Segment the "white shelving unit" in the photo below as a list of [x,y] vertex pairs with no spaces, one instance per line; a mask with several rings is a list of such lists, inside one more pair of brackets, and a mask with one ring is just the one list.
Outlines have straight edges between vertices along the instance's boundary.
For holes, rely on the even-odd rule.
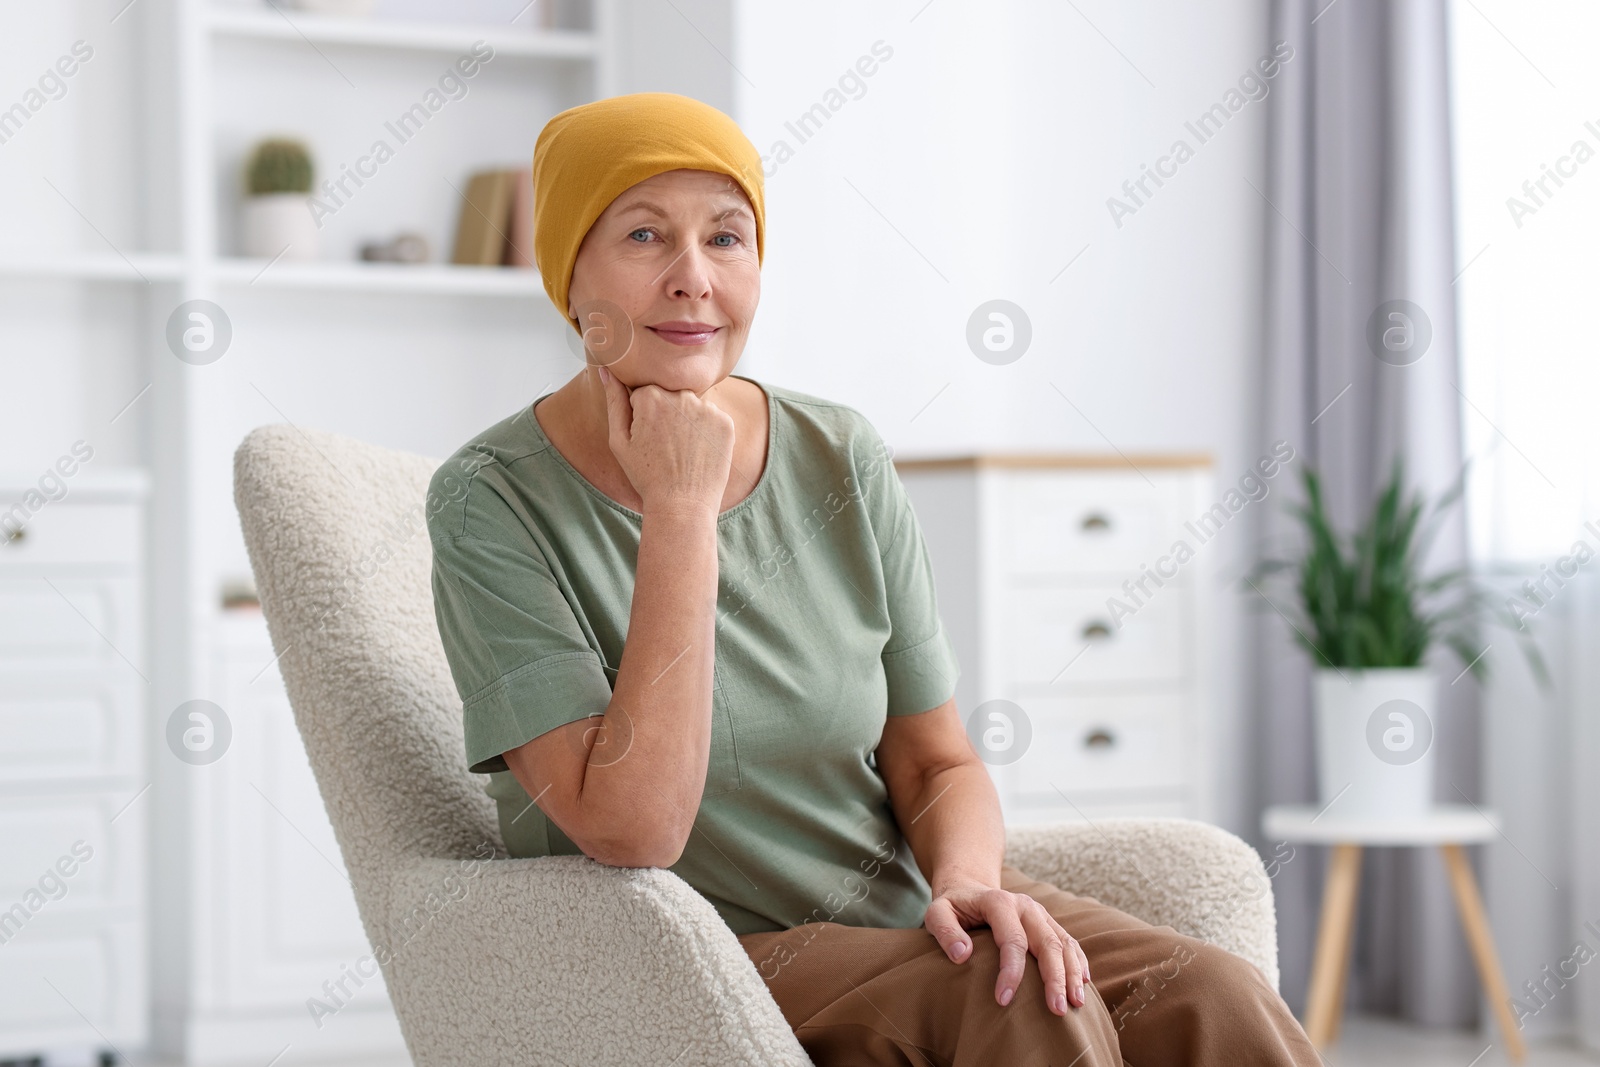
[[339,427],[342,407],[366,422],[352,431],[370,439],[405,441],[404,419],[384,412],[405,399],[393,390],[429,370],[425,355],[383,383],[343,354],[376,346],[400,352],[412,333],[438,333],[452,363],[477,359],[476,345],[498,345],[510,360],[514,336],[536,331],[550,316],[537,272],[525,269],[364,263],[329,250],[321,262],[240,259],[228,240],[232,170],[251,140],[285,130],[305,137],[314,150],[320,182],[382,135],[381,116],[399,113],[478,40],[495,50],[463,100],[451,101],[351,204],[329,224],[371,228],[430,204],[435,261],[446,256],[466,175],[482,166],[527,163],[537,131],[557,110],[613,93],[610,0],[593,0],[588,29],[536,30],[524,27],[320,18],[298,12],[170,0],[176,78],[175,145],[183,192],[174,208],[183,237],[171,302],[210,299],[231,315],[235,350],[203,368],[163,359],[155,382],[166,406],[155,445],[158,467],[183,473],[183,496],[157,501],[173,551],[164,568],[184,576],[158,607],[173,637],[163,707],[197,696],[217,701],[235,716],[238,750],[200,775],[174,765],[161,783],[158,868],[171,884],[157,887],[158,925],[187,950],[157,954],[155,1032],[158,1045],[197,1064],[266,1063],[287,1046],[305,1059],[394,1055],[402,1047],[382,983],[369,983],[320,1023],[308,1010],[309,997],[331,1003],[324,986],[366,950],[348,885],[329,868],[339,860],[275,671],[264,625],[219,608],[220,582],[247,572],[231,500],[231,452],[252,424],[288,421]]
[[[248,429],[267,421],[321,426],[419,452],[444,456],[483,424],[484,399],[534,393],[545,381],[529,349],[566,359],[561,328],[534,270],[445,264],[466,176],[485,166],[528,165],[537,131],[557,111],[618,92],[614,0],[562,0],[567,10],[589,13],[582,28],[535,29],[525,25],[325,17],[237,0],[140,0],[120,14],[76,4],[33,18],[0,14],[0,35],[14,24],[38,32],[44,48],[81,37],[96,48],[65,102],[29,120],[22,142],[4,145],[11,176],[36,163],[40,225],[0,227],[0,341],[42,357],[13,372],[17,414],[43,403],[34,437],[53,436],[63,413],[93,424],[104,465],[127,460],[151,491],[136,571],[147,594],[137,632],[147,635],[137,711],[148,743],[104,790],[120,803],[151,786],[119,821],[113,945],[71,940],[66,907],[39,920],[79,957],[93,948],[118,966],[81,991],[87,1025],[77,1027],[48,989],[0,1014],[0,1048],[24,1056],[32,1039],[102,1048],[94,1027],[137,1053],[148,1035],[157,1054],[191,1064],[259,1064],[404,1057],[399,1032],[381,982],[369,982],[321,1023],[307,1008],[367,948],[259,616],[221,609],[221,585],[249,573],[232,499],[232,453]],[[320,180],[368,148],[374,136],[479,40],[491,44],[495,57],[334,220],[319,262],[242,259],[230,238],[241,157],[255,139],[287,132],[311,144]],[[215,701],[234,719],[233,748],[208,766],[183,764],[159,743],[169,714],[195,699]],[[211,300],[231,319],[232,347],[217,361],[197,366],[167,350],[167,320],[183,302]],[[435,262],[417,266],[359,262],[351,245],[404,228],[427,233]],[[63,319],[83,332],[63,372],[52,363]],[[36,822],[27,858],[45,854],[60,820]],[[78,114],[91,101],[123,124],[111,133]],[[54,974],[45,937],[28,967]],[[37,1007],[52,1025],[19,1029]]]
[[[41,1052],[80,1052],[99,1042],[82,1028],[80,1015],[92,1015],[103,1038],[115,1045],[142,1043],[148,1035],[147,829],[142,798],[146,790],[143,577],[140,571],[142,512],[150,481],[138,471],[99,472],[90,464],[57,481],[65,490],[30,516],[14,538],[7,536],[25,513],[13,512],[0,532],[0,727],[6,739],[0,757],[0,876],[5,902],[0,917],[0,1062]],[[21,500],[40,491],[37,471],[0,474],[0,500]]]

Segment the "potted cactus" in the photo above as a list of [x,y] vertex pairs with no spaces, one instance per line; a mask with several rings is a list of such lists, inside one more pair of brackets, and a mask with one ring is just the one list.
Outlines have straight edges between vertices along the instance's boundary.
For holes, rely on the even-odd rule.
[[246,165],[245,174],[247,194],[243,206],[241,224],[243,251],[248,256],[271,259],[277,257],[289,260],[312,260],[317,258],[318,228],[310,210],[309,197],[313,182],[313,166],[309,152],[303,143],[289,138],[271,138],[258,142]]
[[[1439,676],[1423,661],[1436,642],[1445,644],[1478,680],[1486,679],[1489,661],[1480,631],[1485,620],[1519,631],[1520,623],[1465,566],[1427,577],[1418,572],[1444,512],[1463,495],[1467,470],[1436,502],[1425,521],[1422,493],[1402,500],[1402,463],[1396,456],[1389,483],[1381,491],[1365,527],[1346,538],[1333,528],[1324,506],[1319,478],[1312,468],[1302,470],[1306,504],[1289,506],[1304,528],[1306,547],[1299,559],[1264,559],[1254,570],[1253,579],[1288,570],[1294,574],[1295,611],[1285,615],[1297,644],[1312,657],[1314,732],[1319,801],[1346,816],[1400,818],[1422,814],[1433,804]],[[1527,635],[1521,633],[1521,647],[1541,687],[1550,685],[1547,666]],[[1252,579],[1251,589],[1266,596]]]

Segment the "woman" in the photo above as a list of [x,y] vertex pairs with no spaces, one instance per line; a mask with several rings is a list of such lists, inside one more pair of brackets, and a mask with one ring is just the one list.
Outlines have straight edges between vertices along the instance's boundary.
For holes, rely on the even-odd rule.
[[[585,340],[586,364],[569,382],[491,428],[438,471],[434,488],[455,502],[430,516],[437,621],[463,702],[469,767],[489,777],[512,855],[584,854],[606,865],[669,867],[705,896],[736,934],[815,1063],[1098,1064],[1316,1064],[1319,1059],[1281,1000],[1252,965],[1217,948],[1026,877],[1005,864],[997,792],[969,743],[952,696],[958,667],[936,609],[932,576],[919,527],[878,433],[853,408],[734,374],[758,304],[765,223],[760,157],[722,112],[677,94],[645,93],[602,100],[557,114],[539,135],[534,161],[536,258],[548,295]],[[469,469],[465,492],[442,483]]]

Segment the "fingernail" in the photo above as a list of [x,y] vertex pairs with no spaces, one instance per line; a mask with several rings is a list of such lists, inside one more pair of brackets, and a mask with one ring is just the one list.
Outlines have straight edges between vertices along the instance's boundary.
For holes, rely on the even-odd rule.
[[1003,1006],[1008,1005],[1011,1001],[1014,993],[1013,989],[1007,988],[1002,992],[999,1003]]
[[1058,994],[1056,998],[1057,1011],[1062,1014],[1065,1014],[1067,1007],[1067,998],[1065,994]]
[[610,371],[603,365],[598,368],[599,377],[600,375],[602,381],[609,382],[611,378]]
[[958,960],[964,956],[968,948],[967,942],[957,942],[952,947],[952,952],[954,956]]

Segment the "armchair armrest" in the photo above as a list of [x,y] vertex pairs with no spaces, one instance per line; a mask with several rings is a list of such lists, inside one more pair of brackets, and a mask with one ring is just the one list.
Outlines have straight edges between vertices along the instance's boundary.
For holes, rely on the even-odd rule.
[[577,855],[526,859],[415,859],[393,875],[388,930],[367,929],[403,1026],[409,1050],[418,1067],[471,1064],[675,1064],[795,1065],[811,1064],[739,942],[711,905],[678,876],[662,868],[612,868]]
[[1007,829],[1006,862],[1029,876],[1078,895],[1089,896],[1152,924],[1173,926],[1178,932],[1214,943],[1254,963],[1274,988],[1278,986],[1276,923],[1271,881],[1258,854],[1240,838],[1211,824],[1185,819],[1124,818],[1096,820],[1090,823],[1016,827]]

